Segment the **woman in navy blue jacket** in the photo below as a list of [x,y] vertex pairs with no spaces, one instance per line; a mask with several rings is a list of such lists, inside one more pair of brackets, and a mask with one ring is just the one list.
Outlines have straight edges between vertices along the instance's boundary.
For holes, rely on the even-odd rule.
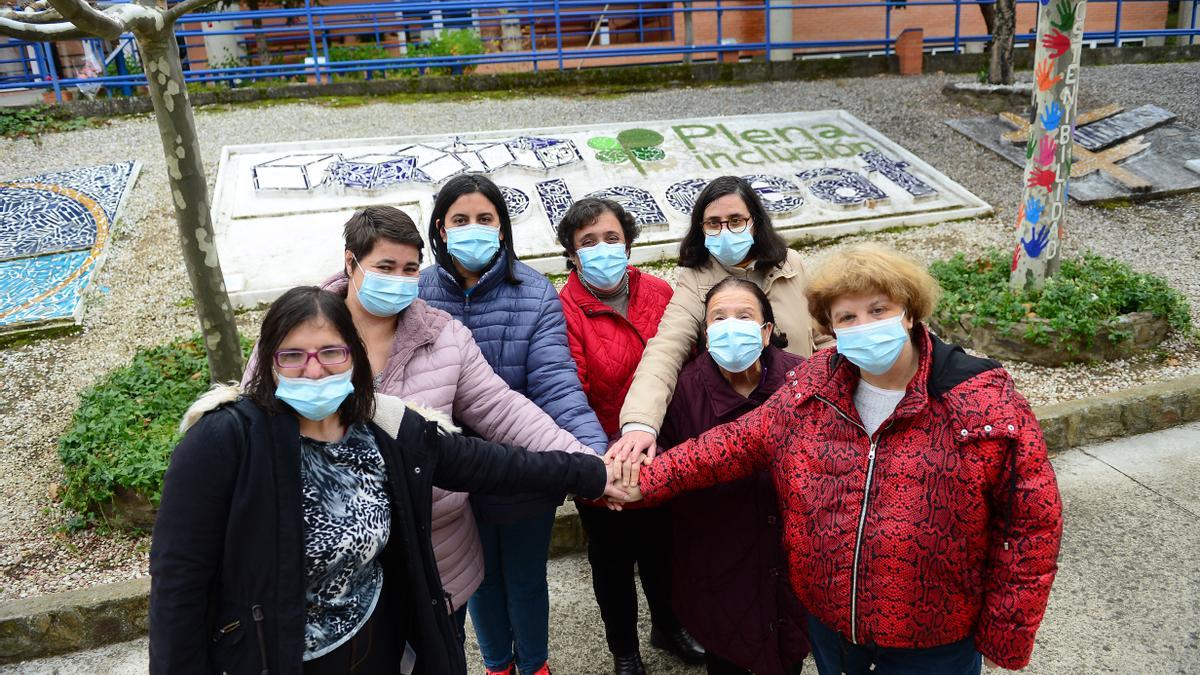
[[[519,261],[514,254],[511,221],[500,189],[488,179],[477,175],[462,175],[449,180],[437,195],[428,232],[437,263],[421,272],[419,296],[432,306],[446,311],[468,327],[487,361],[512,389],[525,395],[576,438],[603,455],[608,440],[582,389],[568,345],[565,321],[557,291],[544,275]],[[538,494],[509,498],[473,498],[484,553],[485,579],[468,604],[488,673],[547,675],[549,608],[546,562],[555,510],[562,500],[563,494]]]

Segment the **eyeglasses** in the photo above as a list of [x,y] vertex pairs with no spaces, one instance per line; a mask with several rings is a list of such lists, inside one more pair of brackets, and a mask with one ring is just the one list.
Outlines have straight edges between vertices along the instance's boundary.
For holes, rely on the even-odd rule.
[[752,218],[735,215],[726,219],[710,218],[702,221],[702,226],[705,234],[711,236],[719,235],[723,226],[727,228],[730,232],[735,234],[743,232],[750,225]]
[[274,353],[274,364],[280,368],[304,368],[310,359],[315,358],[319,364],[328,366],[343,364],[349,359],[350,349],[346,346],[333,346],[313,352],[301,350],[281,350]]

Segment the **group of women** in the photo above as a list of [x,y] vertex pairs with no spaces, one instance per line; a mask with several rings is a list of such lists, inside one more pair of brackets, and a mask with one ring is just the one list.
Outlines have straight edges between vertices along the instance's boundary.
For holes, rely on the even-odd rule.
[[547,555],[556,507],[573,493],[587,537],[593,585],[615,674],[642,674],[635,570],[650,609],[649,643],[713,673],[798,674],[810,649],[819,673],[979,673],[983,661],[1015,670],[1027,664],[1056,567],[1062,508],[1037,422],[1002,366],[943,343],[924,324],[937,300],[937,286],[923,269],[895,251],[865,244],[835,252],[810,276],[776,231],[758,195],[740,177],[715,178],[697,197],[673,286],[628,264],[638,229],[631,215],[610,200],[585,198],[572,205],[556,228],[570,272],[561,292],[514,254],[512,225],[500,189],[485,177],[466,174],[447,181],[436,198],[427,231],[434,263],[422,269],[425,240],[407,214],[387,206],[363,208],[345,224],[343,268],[320,286],[291,289],[270,306],[241,387],[216,387],[190,408],[166,476],[151,552],[151,672],[464,674],[465,618],[469,611],[487,674],[549,674]]

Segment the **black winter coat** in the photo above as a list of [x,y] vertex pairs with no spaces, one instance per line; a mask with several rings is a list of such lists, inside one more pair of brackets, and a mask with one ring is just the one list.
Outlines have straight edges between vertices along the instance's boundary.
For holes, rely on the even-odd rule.
[[[176,447],[167,472],[150,555],[150,673],[300,674],[302,670],[305,595],[299,428],[293,414],[269,414],[247,398],[205,414]],[[593,498],[602,495],[608,475],[597,456],[559,452],[533,453],[443,431],[411,410],[405,412],[395,441],[375,425],[371,425],[388,472],[392,518],[391,535],[381,557],[384,573],[383,598],[402,620],[405,639],[417,653],[416,673],[431,675],[465,672],[465,657],[449,615],[429,536],[433,485],[449,490],[501,495],[535,491],[566,491]]]

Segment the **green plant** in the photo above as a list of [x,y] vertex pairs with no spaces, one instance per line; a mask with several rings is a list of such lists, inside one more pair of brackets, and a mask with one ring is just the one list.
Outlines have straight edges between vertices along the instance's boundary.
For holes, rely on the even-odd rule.
[[[132,75],[143,74],[144,70],[140,60],[134,56],[127,56],[125,60],[127,74]],[[104,75],[110,77],[114,77],[119,75],[117,60],[115,59],[106,65]]]
[[[991,249],[978,258],[969,260],[960,253],[950,260],[934,262],[929,269],[942,286],[943,296],[935,313],[937,321],[950,324],[968,315],[976,326],[991,324],[1008,333],[1017,322],[1026,322],[1025,338],[1036,344],[1048,344],[1054,334],[1080,340],[1083,345],[1091,346],[1100,328],[1113,328],[1116,317],[1133,312],[1149,312],[1166,319],[1171,327],[1182,332],[1191,332],[1190,308],[1185,298],[1159,277],[1134,271],[1124,262],[1089,254],[1079,259],[1064,260],[1058,273],[1047,279],[1044,289],[1014,294],[1009,287],[1011,253]],[[1131,338],[1127,331],[1111,330],[1109,339],[1115,342]],[[1029,321],[1035,317],[1046,321]]]
[[95,124],[92,120],[74,115],[62,109],[42,106],[30,108],[0,108],[0,136],[20,137],[25,136],[36,136],[46,132],[65,131],[86,128]]
[[[161,346],[139,350],[128,365],[117,369],[82,393],[80,404],[66,433],[58,440],[58,451],[65,473],[62,504],[77,514],[68,524],[72,529],[94,524],[100,516],[100,505],[110,502],[118,489],[134,490],[156,503],[161,496],[162,480],[172,451],[179,440],[178,424],[188,406],[208,388],[210,380],[204,345],[199,335]],[[248,355],[252,343],[242,338],[243,355]]]
[[[481,54],[485,52],[483,41],[474,31],[467,29],[457,29],[443,32],[440,36],[425,44],[410,45],[408,49],[408,57],[413,58],[424,58],[444,56],[455,56]],[[429,74],[442,75],[451,73],[451,69],[447,67],[432,67],[426,69]],[[475,71],[475,66],[465,66],[462,71],[467,73]]]
[[[395,58],[388,49],[377,44],[367,44],[341,45],[331,46],[328,51],[329,62],[364,61],[390,59]],[[338,72],[337,79],[360,80],[365,78],[367,71]]]

